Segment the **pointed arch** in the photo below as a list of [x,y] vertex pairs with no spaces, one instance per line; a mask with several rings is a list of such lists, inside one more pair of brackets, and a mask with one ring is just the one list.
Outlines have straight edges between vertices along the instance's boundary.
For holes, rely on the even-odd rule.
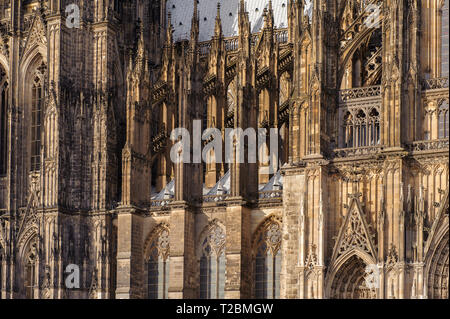
[[341,256],[352,250],[363,252],[375,260],[377,256],[375,246],[372,240],[370,231],[359,200],[355,196],[351,201],[347,214],[339,232],[337,240],[332,255],[331,264],[336,263]]
[[225,249],[226,237],[225,228],[219,220],[214,219],[206,226],[200,235],[197,247],[197,254],[199,265],[200,286],[199,293],[199,297],[202,299],[211,299],[224,298],[225,284],[225,271],[226,264]]
[[[369,285],[369,267],[375,267],[371,260],[370,256],[362,252],[355,250],[343,258],[331,276],[327,281],[326,294],[329,298],[336,299],[373,299],[377,298],[377,288]],[[373,276],[379,276],[376,272]]]
[[252,294],[254,298],[262,299],[263,298],[271,299],[280,297],[280,278],[282,254],[281,252],[282,232],[282,222],[281,218],[275,215],[270,215],[260,224],[254,234],[252,242],[252,259],[253,281],[254,285]]
[[[377,264],[376,259],[376,249],[371,237],[371,233],[358,198],[355,195],[351,200],[347,214],[339,232],[338,238],[334,247],[329,269],[326,276],[326,294],[331,298],[363,298],[376,296],[377,291],[368,290],[364,278],[366,267],[373,267]],[[359,278],[350,278],[349,272],[358,272]],[[350,291],[343,286],[350,287]]]
[[170,230],[168,224],[164,223],[159,223],[149,235],[144,245],[145,278],[147,283],[147,299],[168,299],[168,294],[169,281],[170,243],[169,237],[170,235]]
[[24,54],[20,58],[19,63],[28,59],[29,55],[34,53],[37,50],[43,54],[47,53],[47,27],[45,21],[41,15],[40,10],[36,10],[36,12],[30,27],[27,38],[25,42],[24,49]]
[[[162,235],[167,236],[165,235],[170,235],[170,228],[168,224],[164,222],[162,222],[154,227],[147,237],[147,238],[144,244],[144,258],[148,258],[150,253],[151,253],[152,243],[156,240]],[[169,249],[170,249],[169,243],[168,242],[166,247],[166,244],[159,248],[162,248],[167,249],[167,253],[169,253]]]
[[43,78],[37,75],[32,79],[31,112],[31,136],[30,161],[31,159],[30,170],[33,171],[39,171],[41,167],[41,153],[43,121],[43,117],[44,91],[44,87]]
[[22,107],[21,111],[25,115],[22,127],[24,139],[26,142],[26,148],[27,160],[26,165],[31,172],[40,170],[41,158],[41,143],[43,127],[43,115],[45,111],[44,102],[47,78],[46,49],[36,48],[26,53],[20,65],[19,80],[19,101],[18,105]]
[[27,299],[35,299],[39,297],[37,290],[39,281],[39,241],[37,233],[37,228],[31,226],[24,235],[22,239],[19,243],[22,242],[22,246],[19,246],[19,266],[20,272],[18,273],[22,276],[23,280],[22,279],[23,286],[19,288],[20,293]]
[[431,228],[430,237],[427,241],[425,247],[425,275],[427,294],[428,298],[435,299],[447,299],[449,296],[449,216],[449,190],[447,186],[447,190],[443,200],[439,211]]

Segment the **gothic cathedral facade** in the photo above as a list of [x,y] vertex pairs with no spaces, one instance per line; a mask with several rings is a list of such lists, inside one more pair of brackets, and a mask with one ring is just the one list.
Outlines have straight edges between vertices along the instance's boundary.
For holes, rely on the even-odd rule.
[[[0,0],[0,299],[121,298],[367,298],[448,298],[449,280],[449,0],[222,0],[35,0]],[[214,148],[206,151],[207,162],[171,161],[175,142],[170,133],[178,127],[193,135],[196,122],[219,133],[219,147],[227,129],[276,129],[276,160],[238,163],[217,160],[225,156]],[[248,139],[240,144],[234,140],[230,151],[249,156],[254,146]],[[66,281],[68,267],[79,269],[79,286],[70,288]],[[270,159],[268,137],[257,150]],[[189,148],[176,151],[196,156]],[[191,142],[207,145],[208,140]]]

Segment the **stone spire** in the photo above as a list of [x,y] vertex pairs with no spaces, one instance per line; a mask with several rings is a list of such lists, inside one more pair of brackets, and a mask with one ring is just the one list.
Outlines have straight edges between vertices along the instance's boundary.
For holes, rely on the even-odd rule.
[[245,4],[245,0],[240,0],[239,19],[238,17],[239,29],[239,35],[242,36],[249,35],[250,33],[250,24],[248,12],[246,12]]
[[218,2],[217,7],[217,11],[215,25],[215,29],[214,33],[215,37],[221,38],[222,36],[222,29],[220,13],[220,9],[221,7],[220,2]]
[[240,0],[240,8],[239,13],[243,13],[241,14],[245,13],[246,9],[245,11],[245,0]]
[[166,45],[171,45],[173,42],[173,27],[171,21],[171,12],[169,12],[168,15],[167,29],[166,40]]
[[198,41],[199,29],[199,24],[198,7],[197,0],[193,0],[194,4],[194,10],[192,19],[191,24],[191,42],[195,43]]
[[140,32],[138,41],[137,45],[136,64],[136,71],[140,73],[145,71],[147,62],[147,59],[145,49],[144,31],[143,27],[140,27],[139,33]]
[[274,22],[273,13],[272,2],[271,0],[269,2],[268,9],[266,8],[265,7],[263,15],[264,19],[264,29],[272,29],[273,27]]

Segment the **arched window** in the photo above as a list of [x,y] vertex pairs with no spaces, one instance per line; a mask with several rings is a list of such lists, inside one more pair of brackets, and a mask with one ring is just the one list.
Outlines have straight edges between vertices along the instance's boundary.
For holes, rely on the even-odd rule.
[[34,291],[37,286],[37,266],[36,268],[38,250],[37,245],[37,241],[33,240],[30,244],[28,249],[26,252],[24,260],[24,271],[25,295],[27,299],[32,299],[36,297]]
[[357,142],[357,146],[361,147],[362,146],[366,146],[366,123],[367,121],[365,113],[361,110],[357,113],[356,118],[356,124],[357,124],[356,128],[357,128],[356,132]]
[[200,261],[200,299],[219,299],[224,298],[225,278],[225,242],[226,238],[224,230],[218,225],[215,224],[208,230],[207,234],[202,241]]
[[[4,82],[0,88],[0,176],[6,174],[7,166],[7,153],[8,155],[7,146],[7,137],[8,129],[7,131],[8,119],[7,121],[8,116],[7,112],[8,108],[8,83]],[[0,83],[2,83],[1,79],[0,77]]]
[[439,139],[449,138],[449,105],[448,101],[444,101],[440,104],[439,109],[439,121],[438,125],[439,131]]
[[353,139],[354,132],[353,131],[354,127],[353,126],[353,117],[350,112],[347,112],[345,116],[344,117],[344,124],[343,128],[344,134],[344,147],[350,148],[354,146]]
[[266,298],[269,299],[280,298],[280,281],[281,259],[281,252],[280,248],[281,244],[281,225],[277,222],[272,220],[267,222],[257,234],[256,248],[254,264],[254,297],[260,299]]
[[43,91],[42,83],[40,77],[36,76],[34,79],[32,89],[31,112],[31,171],[36,171],[40,170],[40,164],[41,135],[42,117]]
[[346,112],[343,118],[343,148],[353,148],[378,145],[380,142],[380,116],[379,112],[375,107],[370,110],[366,110],[368,114],[361,109],[353,109]]
[[168,229],[162,228],[154,237],[154,238],[150,244],[148,256],[146,264],[147,270],[148,288],[147,286],[148,299],[168,299],[169,273],[169,233]]
[[445,0],[441,10],[441,77],[449,77],[449,0]]
[[377,109],[373,108],[370,112],[369,117],[369,132],[370,136],[369,141],[370,139],[370,145],[378,145],[380,142],[380,117],[379,113]]

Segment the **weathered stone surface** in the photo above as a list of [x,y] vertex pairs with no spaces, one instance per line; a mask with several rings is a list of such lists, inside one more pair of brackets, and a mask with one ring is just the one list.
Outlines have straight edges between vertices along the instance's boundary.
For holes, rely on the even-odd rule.
[[[199,43],[198,37],[205,34],[195,6],[186,41],[174,41],[172,30],[180,21],[171,20],[165,1],[70,1],[80,6],[80,28],[69,28],[59,1],[0,1],[0,298],[197,298],[204,295],[249,299],[261,295],[284,298],[448,298],[448,180],[449,176],[448,79],[448,1],[369,1],[377,14],[369,16],[368,1],[305,1],[288,1],[283,9],[266,6],[256,35],[245,10],[256,3],[242,0],[233,18],[216,16],[212,39]],[[204,129],[214,127],[224,133],[226,128],[279,128],[278,157],[274,164],[278,183],[267,171],[268,163],[172,163],[172,129],[182,126],[194,137],[194,120],[200,120]],[[70,289],[65,283],[67,265],[80,268],[80,289]],[[201,261],[220,270],[209,279],[211,292],[202,287]],[[227,21],[237,21],[237,37],[225,38],[230,27]],[[274,21],[288,21],[285,29],[275,29]],[[243,150],[248,153],[257,143],[246,141]],[[239,142],[231,141],[233,154],[239,154]],[[196,140],[191,141],[191,156],[201,155],[192,149]],[[217,183],[224,176],[230,176],[224,184]]]

